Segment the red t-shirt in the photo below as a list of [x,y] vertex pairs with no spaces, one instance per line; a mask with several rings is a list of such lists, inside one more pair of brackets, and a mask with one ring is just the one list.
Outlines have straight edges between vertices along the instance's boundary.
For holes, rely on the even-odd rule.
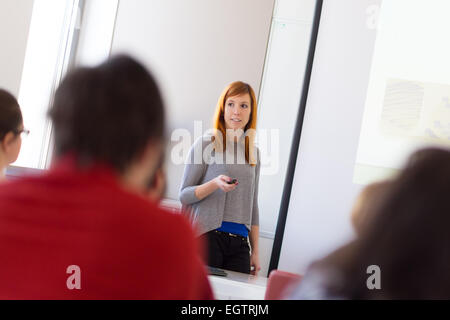
[[0,184],[0,299],[212,299],[213,295],[200,254],[200,246],[189,223],[183,216],[164,211],[143,197],[129,192],[121,188],[113,171],[104,166],[97,166],[85,171],[74,168],[73,160],[65,159],[44,175],[37,177],[29,177]]

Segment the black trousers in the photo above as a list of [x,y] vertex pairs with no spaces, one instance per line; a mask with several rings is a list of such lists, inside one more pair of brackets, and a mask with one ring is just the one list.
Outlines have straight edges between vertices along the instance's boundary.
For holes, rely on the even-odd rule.
[[247,238],[240,236],[232,236],[227,233],[214,230],[202,235],[204,242],[207,246],[208,258],[208,266],[244,273],[250,273],[250,250]]

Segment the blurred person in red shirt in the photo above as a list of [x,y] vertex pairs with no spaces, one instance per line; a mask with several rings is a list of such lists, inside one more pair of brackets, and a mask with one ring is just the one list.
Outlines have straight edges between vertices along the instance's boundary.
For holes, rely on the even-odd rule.
[[158,87],[151,75],[141,64],[127,56],[117,56],[95,68],[78,68],[67,76],[58,89],[49,112],[54,127],[55,157],[51,169],[40,176],[28,177],[0,184],[0,299],[209,299],[213,297],[201,256],[201,244],[197,242],[189,223],[182,216],[159,209],[156,203],[148,200],[148,185],[153,179],[164,148],[164,107]]

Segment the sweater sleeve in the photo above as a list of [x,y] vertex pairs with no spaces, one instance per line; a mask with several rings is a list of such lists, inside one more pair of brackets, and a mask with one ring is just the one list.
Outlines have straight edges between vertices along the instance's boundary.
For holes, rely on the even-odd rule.
[[258,226],[259,226],[259,216],[258,197],[259,185],[260,167],[261,163],[260,158],[260,153],[258,148],[257,151],[257,162],[255,170],[255,185],[253,201],[252,218],[251,225]]
[[[207,166],[203,159],[202,154],[203,149],[202,146],[202,138],[201,138],[195,142],[191,148],[187,157],[183,176],[180,188],[179,195],[180,202],[185,205],[189,205],[200,201],[195,194],[195,189],[199,184],[203,176]],[[195,157],[196,151],[199,156],[197,160]]]

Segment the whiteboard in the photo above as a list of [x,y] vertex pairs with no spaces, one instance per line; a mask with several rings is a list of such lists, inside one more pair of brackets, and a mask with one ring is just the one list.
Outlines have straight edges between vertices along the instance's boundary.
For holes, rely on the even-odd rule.
[[311,28],[313,21],[315,0],[294,1],[290,0],[277,0],[275,7],[260,93],[258,124],[259,137],[258,146],[261,152],[261,171],[259,189],[260,232],[272,235],[272,239],[275,233],[290,153],[302,87],[310,40]]

